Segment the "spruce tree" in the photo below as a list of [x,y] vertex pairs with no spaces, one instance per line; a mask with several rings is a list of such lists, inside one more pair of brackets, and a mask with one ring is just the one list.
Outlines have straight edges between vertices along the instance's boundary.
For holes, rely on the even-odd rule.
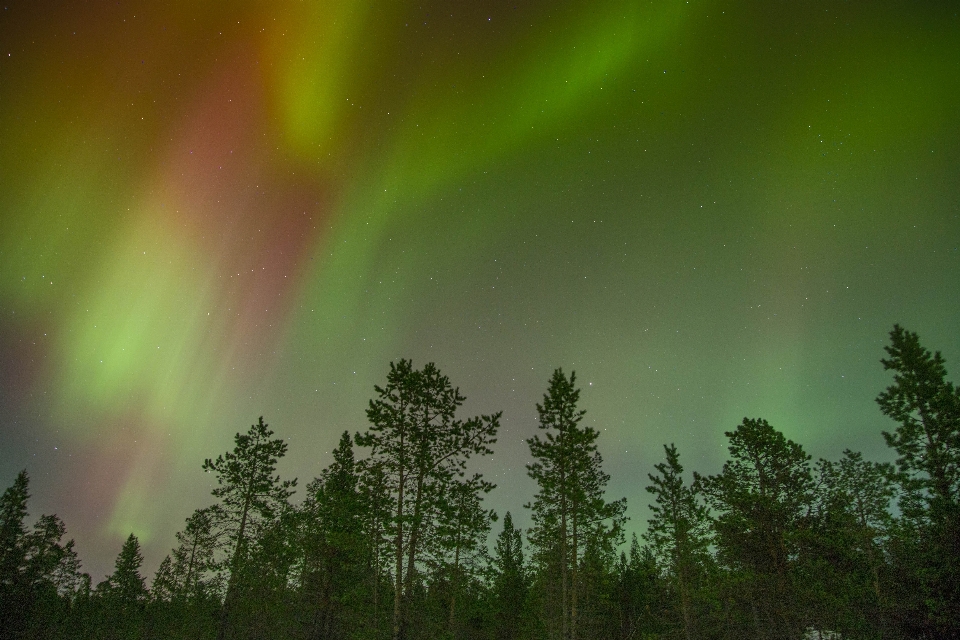
[[495,542],[493,561],[494,575],[492,589],[494,616],[494,632],[496,640],[514,640],[520,637],[526,608],[528,585],[522,546],[522,531],[514,527],[511,513],[507,512],[504,517],[502,529]]
[[[366,541],[363,530],[363,505],[359,487],[359,476],[353,450],[353,443],[349,433],[344,432],[333,455],[334,461],[321,475],[307,486],[307,497],[300,509],[303,530],[302,543],[304,558],[302,576],[303,592],[309,603],[308,638],[323,638],[341,634],[344,629],[362,622],[357,604],[364,597],[366,590],[363,571],[365,562]],[[352,610],[348,610],[348,604],[354,604]]]
[[27,513],[29,477],[24,469],[0,498],[0,638],[13,638],[25,635],[44,636],[53,634],[62,609],[70,603],[81,583],[80,564],[72,541],[61,542],[67,528],[56,515],[42,515],[29,531],[24,523]]
[[97,586],[97,596],[100,606],[100,616],[98,620],[102,635],[111,639],[141,638],[144,633],[144,611],[149,595],[144,579],[139,573],[143,558],[137,537],[131,533],[124,543],[116,560],[114,572]]
[[148,594],[144,579],[139,572],[143,559],[138,539],[132,532],[125,541],[117,558],[114,571],[98,588],[112,603],[122,608],[136,609],[146,601]]
[[24,523],[27,513],[29,477],[25,469],[19,473],[11,486],[5,490],[0,500],[0,638],[4,639],[17,637],[22,632],[31,603],[29,591],[25,588],[26,552],[27,527]]

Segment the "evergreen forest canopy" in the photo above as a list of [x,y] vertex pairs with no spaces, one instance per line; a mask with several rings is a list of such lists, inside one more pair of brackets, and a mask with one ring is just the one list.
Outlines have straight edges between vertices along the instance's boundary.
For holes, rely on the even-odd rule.
[[575,375],[555,370],[538,410],[540,431],[528,441],[533,461],[527,471],[538,487],[528,504],[534,524],[525,532],[483,507],[483,496],[496,488],[480,475],[466,472],[471,458],[492,454],[501,414],[457,417],[465,398],[432,363],[418,370],[406,359],[394,364],[366,410],[370,427],[361,434],[343,433],[332,464],[306,486],[302,503],[290,503],[297,482],[278,477],[275,466],[288,448],[262,420],[235,438],[234,448],[202,466],[217,478],[212,504],[191,514],[148,589],[137,538],[131,534],[120,550],[113,573],[95,586],[81,566],[62,520],[49,514],[27,527],[29,479],[22,471],[0,500],[0,638],[272,638],[511,639],[772,638],[960,638],[960,391],[947,379],[944,358],[923,348],[917,335],[895,325],[883,364],[894,381],[876,400],[895,426],[882,436],[897,455],[895,465],[872,462],[847,449],[837,461],[816,460],[764,420],[746,418],[729,433],[729,457],[718,475],[686,477],[679,452],[671,443],[649,477],[652,514],[645,533],[622,553],[625,501],[608,499],[597,430],[583,424]]

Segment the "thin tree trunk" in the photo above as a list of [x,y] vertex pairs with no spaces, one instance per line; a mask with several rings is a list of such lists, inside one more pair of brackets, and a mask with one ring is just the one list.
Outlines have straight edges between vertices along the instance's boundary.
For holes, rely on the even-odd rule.
[[[402,611],[401,602],[403,598],[403,576],[402,572],[403,564],[403,507],[405,479],[402,464],[399,473],[397,511],[397,532],[395,538],[395,566],[393,619],[392,640],[400,640],[402,631],[401,617]],[[403,443],[401,438],[401,448]]]
[[578,592],[579,573],[578,570],[578,538],[577,515],[575,509],[572,515],[572,548],[571,581],[570,633],[571,640],[577,640]]
[[379,520],[371,527],[373,534],[372,544],[373,550],[373,583],[372,588],[373,594],[373,620],[371,625],[374,629],[375,633],[379,630],[379,583],[380,569],[379,546],[378,542],[379,538]]
[[451,594],[449,614],[448,629],[452,637],[454,634],[455,608],[458,585],[459,566],[460,538],[458,530],[458,537],[455,549],[455,554],[453,572],[451,578]]
[[190,582],[192,575],[194,565],[197,542],[196,538],[194,538],[194,543],[191,547],[190,559],[188,565],[187,573],[184,580],[184,591],[183,595],[185,600],[190,591]]
[[686,584],[685,578],[681,576],[679,585],[681,598],[681,606],[684,623],[684,628],[685,640],[693,640],[693,635],[692,628],[693,626],[689,593]]
[[[230,573],[218,630],[217,640],[225,640],[227,633],[227,628],[235,599],[236,577],[239,567],[239,558],[246,546],[245,533],[252,496],[252,487],[248,484],[237,537],[237,543],[231,560]],[[256,473],[251,473],[250,481],[251,485]]]
[[424,479],[424,472],[421,471],[417,479],[417,486],[414,504],[414,511],[409,535],[408,548],[408,564],[400,618],[401,628],[401,637],[405,637],[405,626],[407,622],[409,599],[412,594],[416,568],[415,563],[421,513],[421,508]]
[[560,550],[561,590],[561,636],[562,640],[568,640],[568,603],[567,564],[568,559],[567,546],[567,539],[566,504],[565,495],[561,495],[561,502]]

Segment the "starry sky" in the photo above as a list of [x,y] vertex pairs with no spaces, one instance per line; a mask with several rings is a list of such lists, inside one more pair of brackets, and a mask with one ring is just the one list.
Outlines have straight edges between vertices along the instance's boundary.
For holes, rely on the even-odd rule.
[[953,373],[960,359],[960,24],[955,3],[720,0],[239,1],[226,3],[8,0],[0,12],[0,478],[5,488],[23,467],[31,474],[31,515],[60,514],[96,582],[109,571],[123,540],[132,530],[144,544],[147,573],[153,572],[187,515],[212,501],[201,461],[225,451],[261,415],[291,447],[279,471],[304,483],[326,466],[340,433],[365,429],[365,408],[392,360],[434,361],[467,398],[463,415],[504,411],[496,454],[476,466],[499,485],[488,505],[530,522],[522,507],[535,491],[524,470],[538,402],[555,367],[577,371],[588,422],[599,430],[612,498],[627,496],[630,531],[643,531],[648,496],[643,489],[665,443],[676,442],[687,469],[715,473],[726,456],[725,435],[745,416],[765,418],[817,457],[837,458],[847,446],[875,459],[891,459],[879,431],[891,427],[872,400],[889,381],[879,363],[889,330],[898,321],[944,354]]

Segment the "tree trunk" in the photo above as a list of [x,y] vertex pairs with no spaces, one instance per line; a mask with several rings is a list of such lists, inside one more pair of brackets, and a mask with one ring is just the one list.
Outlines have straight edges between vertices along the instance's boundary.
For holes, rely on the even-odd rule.
[[402,573],[403,563],[403,522],[404,476],[402,467],[399,474],[397,510],[397,532],[395,538],[395,567],[393,619],[393,625],[392,634],[393,640],[400,640],[402,632],[401,616],[402,610],[401,602],[403,598],[403,577]]
[[567,564],[568,559],[567,546],[567,539],[566,504],[565,495],[561,494],[560,553],[561,591],[561,636],[562,640],[568,640],[568,603]]
[[575,509],[572,515],[572,552],[571,575],[570,636],[571,640],[577,640],[578,594],[578,584],[579,580],[578,563],[578,538],[577,515]]
[[403,590],[400,617],[401,638],[405,637],[409,599],[412,593],[416,569],[415,564],[421,513],[422,494],[424,481],[424,472],[422,470],[417,479],[417,485],[414,504],[414,509],[409,536],[407,557],[408,561],[405,586]]
[[[234,604],[236,585],[236,577],[239,567],[239,559],[246,546],[245,533],[252,496],[252,487],[248,484],[237,537],[237,543],[230,564],[230,575],[225,596],[218,629],[217,640],[225,640],[231,612]],[[255,474],[251,472],[250,483],[252,483]]]
[[451,577],[451,593],[449,613],[448,627],[451,638],[454,634],[455,608],[458,584],[459,566],[459,556],[460,548],[459,531],[458,538],[455,549],[455,554],[453,570]]
[[693,625],[689,592],[686,584],[686,580],[684,576],[680,576],[679,584],[681,600],[681,607],[684,624],[684,628],[685,640],[693,640],[693,633],[692,629]]

